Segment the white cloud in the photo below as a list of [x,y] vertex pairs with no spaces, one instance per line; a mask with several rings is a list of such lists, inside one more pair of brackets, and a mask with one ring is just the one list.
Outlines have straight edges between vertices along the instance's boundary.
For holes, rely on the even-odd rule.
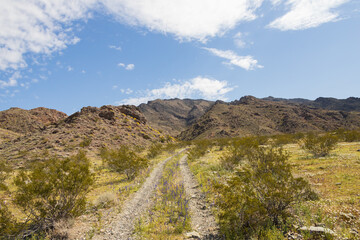
[[17,79],[21,78],[21,76],[19,72],[15,72],[9,79],[10,80],[6,81],[0,80],[0,89],[10,87],[14,87],[18,85],[18,83]]
[[255,12],[261,5],[264,0],[179,0],[175,1],[165,0],[124,0],[120,1],[116,0],[104,0],[102,1],[109,13],[110,13],[121,22],[125,22],[131,25],[145,27],[153,31],[164,33],[170,33],[183,40],[194,40],[206,41],[207,38],[221,35],[228,30],[236,26],[239,22],[250,21],[256,18]]
[[122,50],[121,46],[109,45],[110,50],[111,49],[114,49],[120,51]]
[[44,0],[5,0],[1,1],[0,16],[0,70],[25,68],[27,65],[24,55],[28,53],[43,54],[47,54],[64,49],[69,45],[77,43],[80,39],[73,36],[68,27],[71,22],[78,19],[86,19],[89,7],[93,6],[96,0],[75,0],[71,1],[65,0],[50,1]]
[[257,68],[263,68],[263,66],[258,64],[258,61],[251,56],[239,56],[231,50],[227,50],[225,51],[213,48],[202,48],[210,52],[216,56],[229,60],[229,61],[224,62],[222,63],[228,65],[233,66],[231,65],[237,66],[243,68],[247,70],[253,70]]
[[234,42],[237,47],[240,48],[244,48],[246,45],[246,43],[244,39],[244,35],[246,35],[246,34],[239,32],[235,34],[233,38],[234,38]]
[[271,3],[276,6],[280,4],[283,0],[271,0]]
[[125,69],[130,71],[134,69],[135,67],[135,65],[133,64],[129,64],[119,63],[118,66],[121,67],[125,68]]
[[[290,11],[281,17],[276,19],[267,26],[279,29],[283,31],[290,30],[299,30],[306,29],[318,26],[325,23],[334,21],[339,20],[339,14],[331,10],[336,8],[350,0],[287,0],[286,5],[290,6]],[[274,3],[279,1],[273,0]]]
[[132,92],[134,91],[129,88],[125,89],[120,89],[121,93],[124,93],[128,95],[132,93],[134,93]]
[[148,101],[156,99],[182,98],[193,98],[200,97],[211,100],[215,100],[219,99],[226,100],[225,94],[233,90],[234,88],[228,86],[227,81],[221,81],[204,77],[198,76],[198,77],[185,81],[178,83],[173,83],[167,82],[162,88],[152,89],[148,89],[143,92],[141,97],[135,98],[128,98],[116,103],[121,104],[127,104],[138,105],[141,103],[145,103]]
[[74,70],[74,68],[70,66],[67,66],[67,71],[69,71],[69,72]]

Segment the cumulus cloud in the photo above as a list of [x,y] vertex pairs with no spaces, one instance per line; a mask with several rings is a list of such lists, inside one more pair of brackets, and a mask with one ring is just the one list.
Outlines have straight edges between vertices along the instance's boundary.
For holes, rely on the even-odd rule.
[[118,66],[121,67],[122,67],[126,70],[130,71],[134,69],[135,67],[135,65],[133,64],[129,64],[119,63]]
[[[301,30],[310,28],[317,27],[322,24],[329,22],[335,21],[339,19],[339,14],[331,10],[335,9],[350,0],[287,0],[286,5],[290,6],[290,11],[281,17],[276,19],[268,25],[269,27],[279,29],[283,31],[290,30]],[[272,0],[274,4],[275,3],[280,3],[280,1]]]
[[229,60],[222,63],[224,64],[232,66],[237,66],[247,70],[253,70],[257,68],[263,68],[263,66],[258,64],[258,61],[251,56],[240,56],[238,55],[234,52],[230,50],[225,51],[213,48],[203,48],[216,56]]
[[241,22],[254,20],[257,17],[255,12],[262,4],[263,0],[195,0],[168,1],[170,0],[124,0],[120,1],[116,0],[103,0],[103,3],[107,10],[121,22],[125,22],[131,25],[145,27],[153,31],[164,33],[169,33],[173,34],[180,39],[187,40],[194,40],[206,41],[207,38],[221,35],[228,30],[234,27],[237,23]]
[[86,19],[89,7],[95,4],[96,0],[75,0],[71,1],[63,0],[52,1],[42,0],[3,0],[1,5],[0,12],[0,70],[25,68],[27,65],[24,55],[28,53],[43,54],[49,54],[53,52],[61,50],[72,44],[76,44],[80,39],[71,34],[70,22],[79,19]]
[[0,89],[10,87],[14,87],[18,85],[18,83],[17,79],[21,78],[21,76],[19,72],[15,72],[9,79],[10,80],[6,81],[0,80]]
[[199,97],[211,100],[215,100],[219,99],[226,100],[225,94],[233,90],[233,87],[229,87],[227,81],[222,81],[214,79],[199,76],[189,80],[177,83],[173,83],[167,82],[162,88],[152,89],[148,89],[143,92],[141,97],[133,98],[128,98],[116,103],[121,104],[127,104],[138,105],[154,99],[185,98],[190,98]]

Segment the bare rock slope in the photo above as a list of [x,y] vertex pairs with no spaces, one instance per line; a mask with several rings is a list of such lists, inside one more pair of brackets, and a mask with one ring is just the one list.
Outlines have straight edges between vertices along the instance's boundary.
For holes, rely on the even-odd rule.
[[149,144],[153,141],[158,141],[163,136],[157,131],[148,125],[146,119],[138,109],[134,106],[125,105],[123,106],[102,106],[101,108],[93,107],[86,107],[66,118],[60,121],[45,127],[40,131],[34,132],[0,144],[0,157],[9,160],[19,160],[23,161],[36,159],[44,155],[44,152],[61,156],[69,156],[81,149],[85,149],[93,152],[104,146],[111,148],[116,148],[120,145],[136,145],[145,146]]
[[139,108],[149,122],[150,125],[165,132],[170,135],[175,136],[192,124],[206,112],[215,102],[205,100],[179,99],[159,100],[150,101],[146,104],[139,105]]
[[58,122],[58,121],[63,119],[67,117],[65,113],[52,109],[42,107],[31,109],[32,110],[26,110],[18,108],[11,108],[7,110],[0,112],[0,128],[23,134],[29,133],[41,130],[47,125]]
[[285,133],[290,133],[314,131],[325,131],[334,130],[339,128],[354,129],[360,127],[360,112],[353,112],[329,110],[321,109],[298,104],[291,104],[280,101],[273,101],[263,100],[250,96],[246,96],[239,100],[228,103],[219,101],[207,112],[191,126],[180,134],[180,138],[186,140],[202,138],[230,137],[252,135],[267,135]]

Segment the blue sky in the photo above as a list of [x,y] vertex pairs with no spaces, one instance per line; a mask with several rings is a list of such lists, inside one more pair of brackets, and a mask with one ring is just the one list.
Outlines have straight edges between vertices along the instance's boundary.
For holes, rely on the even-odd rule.
[[137,104],[158,98],[200,98],[212,100],[220,99],[231,101],[245,95],[260,97],[272,96],[290,98],[300,97],[314,99],[320,96],[342,98],[353,96],[359,97],[360,81],[360,1],[354,0],[187,0],[180,1],[160,0],[76,0],[72,1],[26,0],[3,0],[0,9],[0,110],[16,107],[29,109],[41,106],[58,109],[70,114],[85,106],[99,106],[107,104]]

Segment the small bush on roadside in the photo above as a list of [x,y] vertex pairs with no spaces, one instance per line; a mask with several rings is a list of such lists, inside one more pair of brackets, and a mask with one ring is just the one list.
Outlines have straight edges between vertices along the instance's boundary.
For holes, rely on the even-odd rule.
[[286,225],[290,213],[289,209],[296,203],[317,198],[316,194],[311,190],[309,185],[304,179],[292,177],[291,166],[287,161],[289,156],[280,149],[270,148],[271,149],[259,148],[248,154],[247,160],[231,179],[224,183],[215,183],[220,195],[217,201],[220,211],[219,215],[221,228],[227,239],[265,239],[263,237],[269,234],[269,229],[275,227],[279,229]]
[[309,133],[303,140],[302,144],[302,148],[308,151],[316,157],[322,157],[327,156],[330,152],[330,151],[334,149],[338,141],[338,137],[329,133],[327,133],[323,135],[316,135],[313,133]]
[[141,169],[148,167],[148,160],[139,156],[127,146],[123,145],[119,149],[115,150],[109,150],[105,148],[102,149],[100,155],[104,162],[112,169],[117,172],[122,174],[123,173],[127,175],[127,179],[133,179],[139,173]]
[[117,198],[115,193],[110,192],[106,192],[102,194],[93,202],[94,208],[96,208],[97,209],[110,207],[115,202]]
[[90,171],[90,162],[86,157],[84,152],[80,152],[76,155],[65,159],[59,159],[55,157],[47,161],[35,163],[29,171],[22,170],[16,177],[14,182],[17,189],[14,195],[14,201],[17,206],[20,207],[27,217],[26,221],[30,223],[26,232],[30,235],[43,232],[53,227],[54,223],[64,219],[67,219],[81,215],[84,212],[86,204],[86,195],[94,181],[93,175]]
[[154,143],[150,146],[149,151],[147,155],[148,158],[153,158],[160,154],[162,151],[162,144],[158,143]]
[[259,148],[259,142],[257,138],[255,137],[245,137],[243,138],[237,139],[233,139],[229,144],[227,148],[227,151],[221,159],[222,165],[227,169],[232,169],[248,156],[250,154],[255,150]]
[[201,139],[203,140],[198,140],[193,142],[193,146],[194,145],[188,152],[188,158],[191,162],[192,161],[201,157],[205,155],[207,151],[211,146],[212,145],[211,141],[206,139]]

